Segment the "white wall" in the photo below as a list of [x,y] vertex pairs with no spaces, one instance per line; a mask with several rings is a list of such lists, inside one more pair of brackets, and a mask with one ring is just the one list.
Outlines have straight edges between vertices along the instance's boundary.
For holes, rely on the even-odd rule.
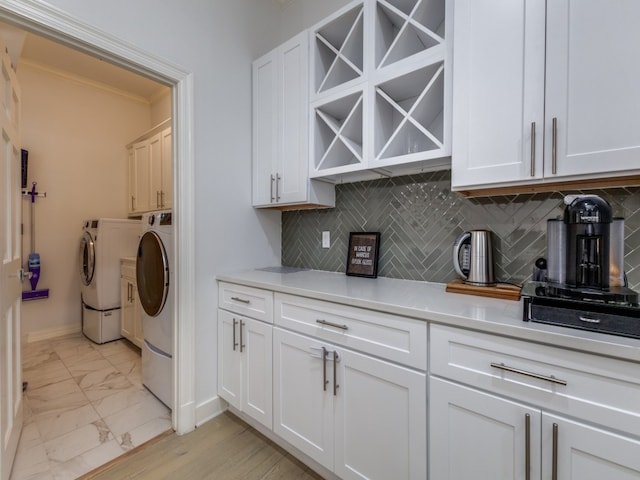
[[[124,146],[150,126],[150,106],[144,103],[58,76],[29,64],[19,64],[17,71],[22,91],[22,147],[29,151],[28,182],[36,181],[38,191],[46,192],[47,198],[37,198],[35,204],[35,246],[41,257],[41,275],[37,289],[50,288],[50,297],[46,299],[24,302],[22,310],[22,334],[61,329],[80,329],[81,315],[78,249],[83,219],[99,217],[127,218],[127,154]],[[30,250],[30,202],[25,198],[22,205],[25,230],[23,241],[23,257],[25,261]]]
[[352,1],[350,0],[295,0],[282,9],[280,32],[281,37],[280,42],[285,41],[303,30],[311,27]]

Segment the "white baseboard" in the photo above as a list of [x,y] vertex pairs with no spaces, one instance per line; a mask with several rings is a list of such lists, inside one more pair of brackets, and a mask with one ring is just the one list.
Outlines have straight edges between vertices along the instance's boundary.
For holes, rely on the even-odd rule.
[[216,396],[196,406],[196,428],[222,413],[228,408],[228,403],[220,397]]
[[32,343],[37,341],[50,339],[66,335],[81,333],[81,325],[75,325],[71,326],[58,327],[44,330],[40,330],[35,332],[30,332],[23,335],[26,340],[26,343]]

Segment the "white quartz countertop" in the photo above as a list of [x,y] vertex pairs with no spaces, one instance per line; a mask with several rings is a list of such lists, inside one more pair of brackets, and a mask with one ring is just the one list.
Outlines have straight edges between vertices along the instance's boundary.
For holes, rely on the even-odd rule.
[[511,301],[445,292],[445,284],[385,278],[381,277],[374,279],[348,276],[338,273],[282,267],[267,268],[219,274],[217,280],[238,284],[385,312],[432,322],[454,326],[572,349],[640,362],[640,340],[538,323],[522,321],[522,301]]

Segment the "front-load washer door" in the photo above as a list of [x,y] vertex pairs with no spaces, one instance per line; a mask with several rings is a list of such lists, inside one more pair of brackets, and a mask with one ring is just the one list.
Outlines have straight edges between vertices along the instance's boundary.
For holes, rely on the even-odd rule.
[[85,231],[81,239],[79,251],[80,261],[80,272],[82,284],[86,286],[90,285],[95,273],[95,245],[94,240],[90,232]]
[[167,298],[169,286],[169,265],[166,251],[161,239],[157,233],[153,231],[147,231],[141,238],[139,242],[136,261],[136,278],[140,302],[146,314],[152,317],[157,316],[162,310]]

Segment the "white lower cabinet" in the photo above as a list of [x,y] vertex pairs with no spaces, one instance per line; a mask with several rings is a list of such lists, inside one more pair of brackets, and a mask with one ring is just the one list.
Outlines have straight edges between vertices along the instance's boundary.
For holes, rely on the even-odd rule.
[[[543,412],[542,419],[542,445],[543,457],[542,462],[543,478],[553,478],[554,464],[554,449],[557,453],[557,471],[555,478],[565,480],[625,480],[640,479],[640,441],[630,438],[602,429]],[[557,431],[557,441],[554,447],[553,436],[554,426]]]
[[436,480],[488,479],[617,480],[640,479],[640,415],[638,367],[636,363],[449,327],[431,325],[429,397],[430,478]]
[[295,447],[343,479],[426,479],[426,374],[397,365],[326,342],[275,327],[274,334],[274,432]]
[[223,310],[218,310],[218,362],[219,394],[232,406],[245,413],[269,428],[272,428],[272,325]]
[[[443,380],[431,377],[429,388],[430,416],[430,478],[439,480],[470,479],[474,478],[495,480],[540,478],[540,411],[515,402]],[[530,476],[526,476],[527,422],[529,422],[528,440],[539,448],[529,450],[530,460],[529,470]]]
[[431,444],[430,478],[456,480],[475,478],[498,480],[506,479],[621,480],[640,478],[640,443],[636,440],[545,412],[523,404],[440,379],[431,377],[430,382],[430,422]]
[[142,348],[143,342],[143,337],[141,315],[141,305],[138,296],[135,265],[135,259],[121,259],[120,264],[121,277],[120,282],[121,312],[121,335],[140,348]]

